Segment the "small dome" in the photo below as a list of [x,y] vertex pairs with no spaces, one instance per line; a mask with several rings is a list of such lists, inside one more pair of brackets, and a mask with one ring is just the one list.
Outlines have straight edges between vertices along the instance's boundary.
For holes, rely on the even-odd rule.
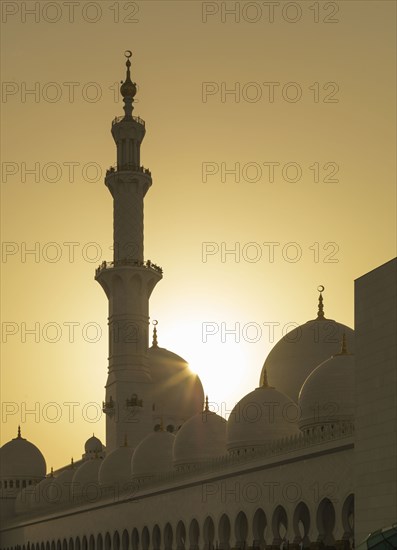
[[181,424],[186,420],[201,410],[204,399],[204,394],[202,385],[199,377],[191,371],[187,363],[183,358],[172,352],[164,348],[158,347],[156,343],[148,349],[149,363],[149,367],[153,382],[152,396],[155,407],[155,412],[164,418],[165,423],[173,420]]
[[35,486],[34,493],[30,500],[31,508],[45,508],[55,504],[60,500],[61,494],[61,488],[51,472],[51,474],[41,481]]
[[16,479],[21,478],[38,480],[45,477],[46,473],[46,463],[44,457],[38,448],[33,444],[21,437],[19,429],[18,436],[2,446],[0,450],[0,479]]
[[61,492],[59,502],[65,502],[69,501],[72,502],[73,496],[73,479],[75,474],[77,470],[73,463],[70,466],[61,472],[56,478],[57,484],[59,485]]
[[106,457],[102,462],[99,472],[99,481],[101,485],[126,485],[131,478],[131,461],[133,453],[133,449],[126,445],[124,445],[114,450],[109,454]]
[[175,436],[169,432],[160,430],[153,432],[145,437],[137,446],[133,454],[131,462],[131,470],[134,478],[141,478],[150,477],[173,470],[172,469],[172,452]]
[[308,322],[288,332],[273,348],[266,359],[261,374],[260,385],[263,381],[264,369],[268,371],[269,383],[287,395],[297,403],[300,389],[308,376],[318,365],[339,351],[342,334],[346,334],[349,348],[354,352],[354,331],[350,328],[333,320],[321,318]]
[[347,353],[337,354],[320,364],[308,377],[304,383],[299,395],[299,403],[301,414],[299,425],[302,430],[318,425],[331,424],[336,422],[353,421],[355,412],[355,363],[354,356]]
[[35,486],[31,485],[33,486],[28,486],[22,489],[18,494],[15,500],[15,510],[16,514],[23,514],[27,513],[31,510],[32,504],[32,500],[34,500],[34,496]]
[[76,470],[72,479],[73,487],[73,494],[78,495],[82,495],[89,499],[95,499],[99,494],[99,483],[98,479],[99,469],[102,463],[102,459],[97,457],[82,463]]
[[298,407],[288,396],[272,387],[268,387],[266,377],[265,384],[251,392],[241,399],[233,409],[228,419],[227,428],[227,449],[232,452],[251,452],[274,440],[299,434],[299,430],[297,426],[298,412]]
[[207,405],[205,410],[198,413],[183,424],[175,438],[173,453],[174,465],[178,468],[185,467],[209,461],[213,458],[219,456],[226,454],[226,431],[227,423],[225,419],[213,412],[209,411]]
[[94,435],[88,439],[85,444],[85,452],[86,454],[90,454],[101,453],[103,450],[103,446],[101,441],[96,437]]

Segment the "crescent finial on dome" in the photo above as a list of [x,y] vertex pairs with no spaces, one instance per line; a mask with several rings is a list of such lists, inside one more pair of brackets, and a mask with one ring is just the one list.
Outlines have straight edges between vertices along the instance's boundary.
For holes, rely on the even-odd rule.
[[265,368],[263,373],[262,388],[274,389],[274,387],[269,385],[268,380],[267,368]]
[[343,332],[341,344],[341,348],[340,352],[334,355],[334,357],[336,356],[347,355],[351,355],[348,351],[347,347],[347,343],[346,334],[347,333]]
[[19,438],[21,438],[21,430],[20,425],[18,425],[18,429],[17,436]]
[[158,347],[157,330],[157,326],[158,322],[159,321],[155,320],[153,322],[154,329],[153,327],[153,333],[152,346],[154,347]]
[[326,288],[322,285],[319,285],[317,289],[319,292],[318,307],[317,320],[321,320],[325,319],[324,313],[323,298],[322,293],[325,289]]

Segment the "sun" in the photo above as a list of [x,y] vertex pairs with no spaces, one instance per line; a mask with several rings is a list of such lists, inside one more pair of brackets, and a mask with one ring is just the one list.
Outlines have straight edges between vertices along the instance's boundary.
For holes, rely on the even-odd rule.
[[[222,342],[220,335],[212,334],[212,338],[205,332],[208,328],[203,324],[202,320],[193,315],[186,319],[186,314],[184,321],[180,324],[168,325],[166,330],[161,329],[161,338],[159,342],[159,347],[165,347],[183,357],[189,364],[190,370],[198,375],[202,383],[205,395],[208,395],[211,410],[222,416],[227,416],[227,413],[241,395],[241,386],[246,372],[244,355],[241,344],[228,337]],[[214,326],[209,329],[215,331]]]

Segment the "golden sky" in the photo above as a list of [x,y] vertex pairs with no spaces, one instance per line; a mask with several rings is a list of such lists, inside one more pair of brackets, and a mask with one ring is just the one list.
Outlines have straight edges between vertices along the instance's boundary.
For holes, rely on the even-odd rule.
[[[2,2],[2,366],[2,443],[15,436],[19,422],[24,436],[41,448],[49,466],[58,467],[82,454],[84,441],[94,432],[105,442],[105,421],[89,403],[102,404],[107,373],[107,299],[94,278],[95,266],[112,256],[112,199],[102,180],[106,169],[115,162],[115,146],[109,130],[114,116],[123,114],[117,86],[125,74],[123,50],[132,49],[132,78],[139,85],[134,114],[145,119],[147,132],[141,151],[142,164],[152,170],[153,184],[145,199],[145,256],[164,268],[164,277],[153,293],[150,306],[151,319],[158,319],[159,344],[185,357],[200,376],[209,399],[230,410],[237,400],[257,386],[262,363],[288,323],[303,323],[317,315],[317,285],[324,284],[325,315],[353,327],[354,279],[395,256],[395,3],[390,1],[288,2],[252,2],[146,1],[138,2],[78,2],[25,2],[27,10],[40,6],[35,13],[25,13],[21,2]],[[203,343],[202,332],[206,322],[218,330]],[[273,341],[266,327],[276,322]],[[223,333],[237,326],[239,337]],[[38,337],[28,333],[36,324]],[[38,415],[24,414],[35,407]],[[38,256],[25,252],[35,248]]]

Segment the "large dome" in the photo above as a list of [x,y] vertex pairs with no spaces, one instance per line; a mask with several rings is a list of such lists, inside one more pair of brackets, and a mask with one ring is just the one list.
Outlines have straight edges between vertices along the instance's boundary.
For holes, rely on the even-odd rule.
[[124,445],[114,450],[109,454],[106,457],[103,461],[99,471],[99,481],[101,485],[116,485],[120,486],[124,484],[127,486],[127,482],[131,479],[131,461],[133,453],[133,449],[126,445]]
[[225,419],[208,410],[208,403],[206,400],[206,409],[198,413],[187,421],[180,429],[175,438],[173,453],[174,464],[177,468],[181,468],[208,461],[214,457],[226,454],[226,429],[227,423]]
[[175,436],[169,432],[160,430],[153,432],[144,438],[137,446],[132,456],[131,465],[132,474],[134,478],[145,478],[150,477],[173,470],[172,469],[172,452]]
[[99,484],[98,477],[99,469],[102,463],[102,459],[97,457],[82,463],[75,472],[72,480],[73,488],[73,495],[81,495],[88,499],[93,500],[99,496]]
[[342,334],[346,335],[349,349],[354,353],[354,332],[350,327],[324,317],[321,293],[320,295],[319,311],[317,318],[295,328],[286,334],[281,339],[273,348],[266,359],[261,372],[260,386],[263,382],[263,376],[266,368],[268,375],[269,383],[298,403],[299,390],[309,375],[318,365],[331,357],[339,351]]
[[46,474],[46,463],[43,455],[37,447],[22,437],[18,428],[18,436],[1,447],[0,452],[0,479],[31,479],[35,480],[44,478]]
[[230,452],[237,454],[251,452],[274,440],[298,434],[299,430],[297,425],[298,413],[297,405],[286,395],[267,384],[266,374],[263,385],[248,394],[239,401],[233,409],[228,419],[227,428],[227,447]]
[[30,501],[30,505],[33,509],[34,507],[41,508],[45,508],[55,504],[59,500],[61,492],[61,488],[57,481],[54,477],[52,470],[50,475],[45,478],[41,481],[35,486],[34,494]]
[[57,482],[60,488],[61,492],[59,496],[59,501],[62,502],[67,502],[67,501],[71,502],[73,499],[73,481],[74,475],[77,470],[74,465],[72,460],[71,465],[63,470],[56,478],[56,482]]
[[157,345],[156,332],[155,334],[153,345],[148,351],[150,372],[153,380],[153,392],[154,414],[163,418],[165,424],[171,423],[175,428],[193,415],[202,410],[204,398],[203,388],[199,377],[191,371],[187,363],[183,358],[168,350]]
[[337,422],[350,421],[354,420],[355,404],[355,365],[354,356],[348,353],[344,345],[342,351],[318,366],[308,377],[302,387],[299,397],[299,403],[301,415],[299,425],[302,430],[318,425],[331,424]]
[[31,485],[24,488],[18,493],[15,502],[15,510],[16,514],[22,514],[27,513],[31,510],[32,504],[33,499],[34,501],[35,486]]

